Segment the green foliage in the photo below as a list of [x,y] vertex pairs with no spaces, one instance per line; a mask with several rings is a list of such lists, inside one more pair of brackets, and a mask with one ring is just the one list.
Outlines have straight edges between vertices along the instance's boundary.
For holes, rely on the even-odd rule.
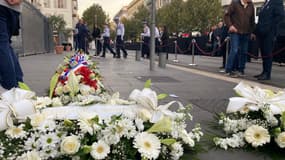
[[151,88],[151,82],[152,84],[151,79],[150,79],[146,81],[144,87],[145,88]]
[[49,17],[48,20],[52,27],[52,30],[57,32],[65,30],[66,24],[66,23],[63,17],[61,16],[53,15]]
[[91,31],[93,30],[93,26],[97,23],[97,24],[99,28],[103,28],[103,25],[107,22],[109,21],[108,17],[105,12],[99,4],[94,4],[88,8],[83,12],[83,16],[82,19],[86,22],[89,29]]
[[148,10],[145,6],[140,6],[138,9],[138,10],[131,19],[122,19],[122,21],[124,24],[126,29],[125,31],[125,35],[126,39],[136,41],[140,39],[140,33],[144,32],[143,31],[143,22],[145,21],[149,22],[149,14],[150,14]]
[[60,75],[61,74],[55,73],[52,77],[50,82],[49,97],[52,98],[54,90],[56,86],[58,79]]
[[18,82],[19,89],[20,88],[26,90],[31,91],[30,87],[26,84],[22,82]]

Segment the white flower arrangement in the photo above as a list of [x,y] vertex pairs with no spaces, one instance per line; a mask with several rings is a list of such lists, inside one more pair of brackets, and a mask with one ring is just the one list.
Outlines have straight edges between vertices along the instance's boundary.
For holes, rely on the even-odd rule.
[[[100,94],[90,86],[81,83],[73,83],[83,78],[79,75],[73,75],[72,82],[68,82],[60,84],[55,84],[52,93],[59,96],[53,98],[43,97],[36,97],[28,91],[30,102],[25,99],[20,99],[21,104],[25,104],[21,114],[10,114],[9,106],[4,112],[0,111],[0,118],[8,121],[0,122],[0,159],[38,160],[59,159],[71,160],[82,159],[164,159],[167,157],[176,160],[180,159],[188,148],[193,149],[203,134],[199,125],[197,125],[190,131],[186,131],[186,120],[193,120],[190,112],[191,106],[184,106],[179,102],[172,102],[163,105],[159,105],[159,101],[167,96],[166,94],[158,94],[150,88],[150,81],[147,81],[143,90],[134,90],[131,94],[129,100],[124,100],[119,98],[119,92],[112,95],[105,94]],[[124,109],[118,114],[114,114],[108,117],[103,118],[98,114],[87,107],[80,107],[71,117],[57,118],[57,113],[49,112],[43,112],[47,109],[66,108],[68,107],[55,107],[65,104],[71,104],[75,105],[82,104],[92,104],[99,101],[104,104],[112,105],[121,105]],[[173,103],[177,103],[179,108],[176,112],[168,109]],[[91,80],[96,79],[96,75],[92,74]],[[71,105],[68,109],[77,108]],[[77,62],[72,61],[72,66]],[[103,85],[100,85],[100,89],[103,89]],[[64,109],[61,112],[69,112]],[[89,69],[84,70],[89,73]],[[46,108],[51,106],[55,108]],[[28,111],[24,112],[26,107]]]
[[252,87],[242,82],[233,88],[240,97],[235,97],[231,98],[228,106],[226,115],[223,113],[219,115],[218,123],[222,128],[225,133],[226,137],[215,137],[214,140],[215,145],[220,147],[226,150],[229,148],[246,148],[251,147],[255,149],[264,149],[260,152],[264,152],[264,150],[268,150],[268,154],[274,152],[269,150],[274,150],[275,153],[281,152],[285,145],[285,92],[279,91],[280,92],[275,92],[268,90],[262,89],[258,87]]

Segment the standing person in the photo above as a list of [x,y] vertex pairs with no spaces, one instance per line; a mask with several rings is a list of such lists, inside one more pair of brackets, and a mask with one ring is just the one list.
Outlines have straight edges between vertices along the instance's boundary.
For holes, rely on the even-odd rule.
[[[227,61],[226,68],[226,75],[228,75],[232,77],[244,76],[244,72],[246,60],[246,56],[248,48],[248,43],[250,35],[253,32],[255,24],[254,6],[251,0],[232,0],[232,1],[226,12],[224,17],[226,25],[229,27],[230,40],[231,40],[230,48],[230,53]],[[238,58],[238,75],[233,72],[234,63],[237,56]]]
[[150,47],[149,49],[150,43],[150,29],[145,21],[144,24],[143,33],[141,33],[142,38],[143,42],[142,47],[142,55],[141,55],[144,59],[145,57],[146,55],[146,58],[149,58],[150,54]]
[[97,24],[95,24],[93,30],[92,34],[95,44],[96,49],[96,53],[95,56],[96,56],[100,55],[102,48],[101,39],[100,41],[101,36],[101,32]]
[[259,16],[257,25],[256,30],[255,32],[259,41],[259,45],[262,57],[263,63],[263,70],[261,74],[255,76],[253,76],[259,80],[270,80],[271,78],[272,62],[272,53],[277,33],[277,27],[278,25],[284,17],[284,12],[283,1],[281,0],[266,0],[259,13]]
[[159,46],[160,42],[160,34],[159,30],[157,26],[155,26],[155,51],[157,55],[159,54],[160,50],[160,44]]
[[123,52],[123,57],[126,58],[127,58],[127,54],[128,55],[124,47],[124,37],[125,31],[124,24],[120,22],[120,21],[119,17],[115,17],[115,19],[114,20],[117,26],[116,29],[116,54],[117,54],[116,58],[120,58],[121,57],[120,50],[124,51]]
[[78,25],[77,24],[78,34],[78,44],[79,42],[78,48],[79,50],[83,50],[86,54],[87,50],[87,45],[86,41],[87,42],[86,40],[88,35],[88,30],[82,19],[80,19]]
[[[220,49],[219,53],[222,57],[222,67],[221,65],[220,69],[225,69],[227,55],[226,54],[227,48],[226,44],[227,45],[225,41],[228,35],[228,28],[224,24],[222,21],[218,23],[219,35],[220,36],[216,39],[220,40],[218,42]],[[224,73],[224,70],[220,70],[223,71]]]
[[79,46],[78,39],[78,28],[75,28],[73,31],[73,36],[74,40],[73,38],[74,44],[74,48],[76,52],[78,49],[78,44]]
[[1,59],[0,68],[0,81],[1,85],[4,89],[8,89],[8,90],[14,87],[18,87],[18,82],[23,82],[23,73],[17,57],[16,56],[11,46],[11,39],[12,35],[19,35],[19,27],[20,29],[19,22],[19,18],[21,9],[21,4],[22,0],[0,0],[0,61]]
[[168,60],[168,51],[169,53],[168,49],[169,39],[169,34],[166,26],[163,26],[161,36],[161,44],[162,52],[166,53],[166,57]]
[[104,31],[102,35],[104,41],[103,42],[103,53],[101,57],[102,57],[106,58],[105,57],[106,48],[110,50],[109,51],[113,54],[113,58],[117,57],[116,56],[116,54],[113,50],[110,45],[110,30],[108,24],[105,24],[104,27]]

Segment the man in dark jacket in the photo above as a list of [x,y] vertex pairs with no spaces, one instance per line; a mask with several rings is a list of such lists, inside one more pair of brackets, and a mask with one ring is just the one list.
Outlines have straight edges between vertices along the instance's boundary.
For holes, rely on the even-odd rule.
[[102,48],[101,39],[100,41],[101,36],[101,32],[98,26],[96,25],[98,24],[95,24],[92,35],[94,39],[96,48],[96,56],[100,55]]
[[11,39],[12,35],[18,35],[19,33],[19,18],[21,10],[21,0],[0,0],[0,61],[1,59],[0,66],[0,83],[2,87],[6,89],[10,89],[18,86],[18,82],[22,82],[23,80],[23,73],[17,57],[16,56],[11,46]]
[[[224,19],[226,24],[229,29],[231,44],[230,42],[230,47],[231,47],[229,56],[227,61],[226,68],[227,75],[231,76],[232,77],[243,76],[245,67],[247,50],[248,50],[248,43],[250,34],[253,32],[255,24],[254,6],[251,0],[232,0],[232,2],[226,11]],[[237,75],[233,72],[235,60],[238,56],[238,65],[239,75]]]
[[277,33],[277,27],[279,23],[280,23],[284,16],[284,12],[283,1],[281,0],[266,0],[259,13],[259,17],[257,26],[255,32],[259,41],[259,45],[261,52],[263,63],[263,70],[261,74],[255,76],[253,76],[259,80],[270,80],[271,78],[272,60],[273,56],[272,53]]

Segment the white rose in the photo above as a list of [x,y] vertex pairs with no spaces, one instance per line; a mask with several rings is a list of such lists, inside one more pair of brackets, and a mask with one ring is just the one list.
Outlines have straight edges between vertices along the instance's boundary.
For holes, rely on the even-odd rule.
[[275,140],[279,147],[281,148],[285,148],[285,132],[283,132],[278,135],[278,136]]
[[52,101],[52,106],[54,107],[59,106],[63,106],[63,105],[59,97],[55,97],[57,98],[53,98]]
[[69,155],[77,153],[80,147],[80,143],[78,137],[76,136],[67,136],[69,137],[65,137],[61,143],[61,151],[62,153],[71,154]]
[[30,117],[31,119],[31,124],[33,127],[37,127],[40,126],[41,123],[45,121],[46,117],[44,114],[42,114],[38,113]]

